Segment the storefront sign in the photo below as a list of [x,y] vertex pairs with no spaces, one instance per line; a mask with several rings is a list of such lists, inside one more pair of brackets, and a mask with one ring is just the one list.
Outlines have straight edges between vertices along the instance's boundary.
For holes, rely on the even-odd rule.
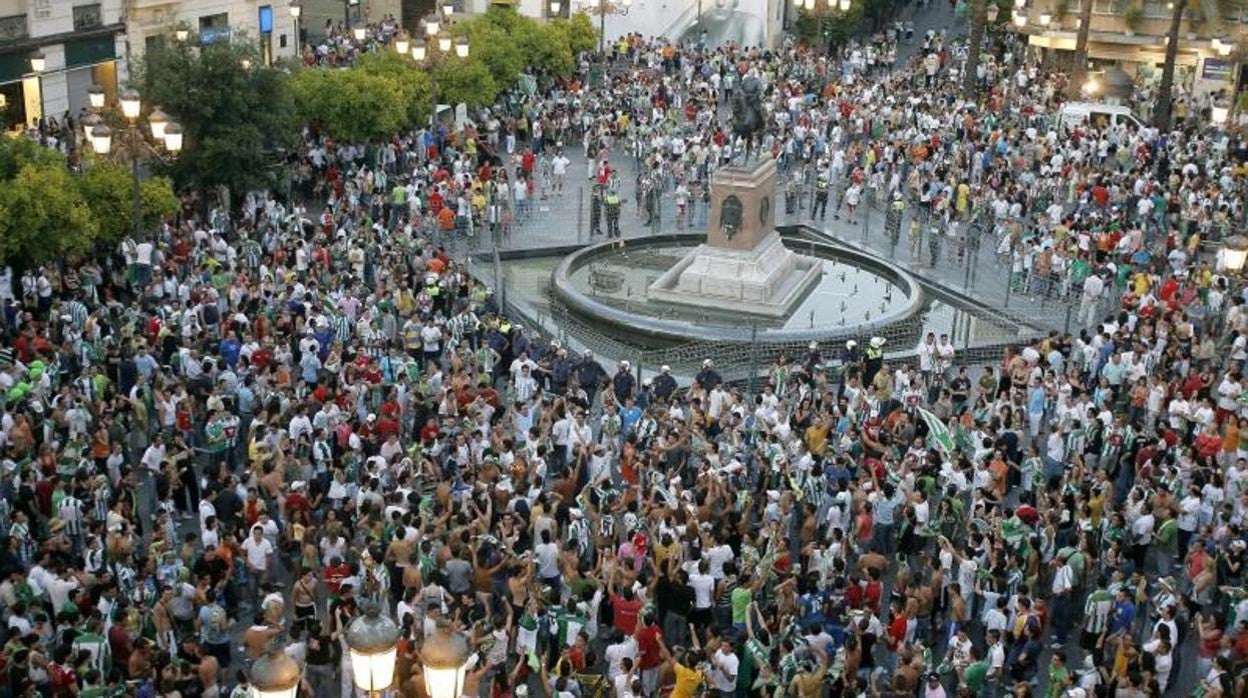
[[1203,63],[1202,72],[1202,79],[1218,81],[1223,82],[1230,81],[1233,73],[1233,65],[1230,61],[1211,58],[1206,58]]

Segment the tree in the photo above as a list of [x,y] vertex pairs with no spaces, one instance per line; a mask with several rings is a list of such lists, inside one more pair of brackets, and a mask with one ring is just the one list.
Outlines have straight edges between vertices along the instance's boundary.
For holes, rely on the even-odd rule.
[[0,185],[0,258],[33,265],[40,264],[55,258],[75,259],[90,250],[95,241],[98,225],[84,197],[64,166],[50,163],[28,162],[18,168],[16,176]]
[[[77,177],[75,181],[96,223],[96,236],[94,241],[109,244],[119,241],[130,233],[132,220],[132,174],[126,166],[102,160],[98,160],[89,164],[81,176]],[[140,186],[140,198],[141,222],[144,230],[152,230],[165,218],[177,213],[180,203],[173,191],[170,179],[163,177],[144,180]]]
[[485,21],[492,16],[510,11],[496,8],[473,20],[462,22],[454,27],[457,33],[461,32],[470,39],[470,59],[480,61],[489,71],[493,78],[495,85],[502,89],[511,88],[515,83],[517,78],[525,68],[527,62],[519,47],[509,36],[506,29],[491,21]]
[[390,82],[390,87],[394,92],[406,111],[405,127],[426,123],[429,117],[431,106],[431,86],[429,76],[426,71],[419,69],[410,57],[387,51],[361,56],[356,63],[357,68],[371,74],[387,78]]
[[972,96],[977,93],[978,85],[977,72],[986,24],[986,8],[988,0],[972,0],[970,11],[970,26],[968,39],[967,54],[963,76],[963,91],[965,95]]
[[[71,175],[61,153],[24,138],[0,139],[0,258],[36,264],[58,257],[72,258],[82,254],[98,243],[111,244],[128,234],[132,219],[132,174],[128,167],[93,157],[81,175]],[[141,182],[142,224],[149,229],[155,227],[161,219],[177,212],[179,204],[168,178],[158,177]]]
[[230,38],[201,46],[175,42],[150,47],[136,67],[134,80],[148,105],[157,104],[184,128],[184,149],[169,171],[179,186],[204,189],[219,186],[228,187],[233,202],[240,202],[242,191],[267,187],[275,181],[275,157],[292,143],[297,132],[294,109],[285,74],[263,65],[256,41],[237,33]]
[[290,86],[297,113],[302,120],[318,126],[334,138],[353,143],[388,137],[402,130],[410,123],[407,105],[392,78],[357,68],[347,69],[316,69],[300,70],[291,77]]
[[574,57],[584,53],[595,51],[598,45],[598,30],[594,27],[591,17],[585,12],[581,11],[574,14],[568,20],[558,19],[551,23],[565,33],[568,38],[568,45]]
[[499,91],[492,75],[484,63],[471,57],[467,59],[452,59],[437,67],[434,71],[439,101],[448,104],[456,104],[463,103],[471,107],[493,104]]
[[1089,37],[1092,14],[1092,0],[1082,0],[1079,15],[1079,25],[1077,30],[1075,50],[1073,59],[1075,63],[1072,73],[1071,88],[1076,95],[1085,81],[1087,73],[1088,52],[1087,48]]
[[1189,22],[1217,24],[1232,10],[1234,5],[1243,0],[1174,0],[1172,4],[1172,13],[1168,30],[1164,64],[1157,88],[1156,106],[1154,112],[1154,123],[1162,131],[1169,131],[1172,125],[1173,99],[1173,82],[1177,59],[1179,34],[1185,12],[1189,13]]

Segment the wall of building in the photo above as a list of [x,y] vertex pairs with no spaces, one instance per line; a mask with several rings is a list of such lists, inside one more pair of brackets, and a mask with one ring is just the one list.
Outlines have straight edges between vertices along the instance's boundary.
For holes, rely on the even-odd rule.
[[[0,90],[14,107],[8,115],[16,121],[34,125],[44,115],[61,120],[67,113],[75,117],[87,103],[87,94],[91,84],[98,83],[114,91],[121,70],[116,59],[124,54],[124,38],[121,31],[124,8],[122,0],[79,1],[69,0],[0,0]],[[36,51],[44,53],[45,69],[39,76],[33,73],[30,58]]]
[[[200,40],[209,41],[221,36],[243,34],[267,49],[273,61],[296,56],[295,19],[289,14],[289,0],[187,0],[171,2],[167,0],[132,0],[133,10],[128,27],[131,54],[135,57],[141,55],[149,41],[162,37],[168,37],[175,28],[181,26],[200,36]],[[266,8],[271,14],[271,31],[262,33],[260,24],[261,12]]]

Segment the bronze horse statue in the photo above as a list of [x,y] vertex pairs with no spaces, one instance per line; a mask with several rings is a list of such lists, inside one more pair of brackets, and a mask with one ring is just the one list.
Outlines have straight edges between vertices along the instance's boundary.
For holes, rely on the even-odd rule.
[[756,76],[746,76],[741,82],[732,99],[732,130],[734,135],[743,138],[745,143],[744,163],[748,164],[752,156],[757,156],[761,141],[765,118],[762,102],[762,83]]

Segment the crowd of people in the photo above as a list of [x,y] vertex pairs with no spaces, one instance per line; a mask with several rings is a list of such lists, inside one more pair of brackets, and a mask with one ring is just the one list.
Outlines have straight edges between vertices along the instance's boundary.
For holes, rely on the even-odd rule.
[[[587,57],[577,78],[506,96],[459,130],[450,124],[371,145],[339,144],[309,129],[291,197],[259,191],[233,207],[187,205],[181,216],[114,251],[72,264],[0,270],[0,608],[4,629],[0,696],[245,696],[250,663],[275,643],[303,666],[302,696],[354,695],[345,628],[376,603],[402,627],[393,695],[423,697],[421,642],[442,625],[466,634],[472,647],[463,696],[570,698],[908,696],[1124,697],[1242,695],[1248,638],[1244,577],[1248,412],[1242,369],[1248,354],[1246,293],[1202,246],[1243,218],[1246,142],[1193,116],[1174,131],[1084,124],[1060,135],[1044,122],[1063,97],[1063,79],[1004,43],[989,47],[980,66],[981,99],[962,100],[955,42],[936,32],[911,37],[900,24],[871,43],[847,47],[838,58],[792,45],[772,52],[624,37],[595,85]],[[634,172],[639,217],[665,196],[696,226],[710,176],[738,153],[723,106],[746,75],[763,81],[767,124],[763,146],[817,217],[852,217],[865,196],[901,198],[944,236],[997,248],[1025,288],[1080,297],[1080,331],[1011,346],[994,365],[965,365],[945,337],[927,336],[912,352],[872,338],[776,359],[759,395],[724,380],[709,357],[694,376],[638,376],[626,360],[611,365],[507,316],[457,252],[481,228],[507,233],[576,180],[593,185],[607,234],[618,233],[622,172]],[[308,46],[310,61],[349,60],[349,37],[335,33],[339,48]],[[922,44],[914,59],[896,60],[898,41]]]

